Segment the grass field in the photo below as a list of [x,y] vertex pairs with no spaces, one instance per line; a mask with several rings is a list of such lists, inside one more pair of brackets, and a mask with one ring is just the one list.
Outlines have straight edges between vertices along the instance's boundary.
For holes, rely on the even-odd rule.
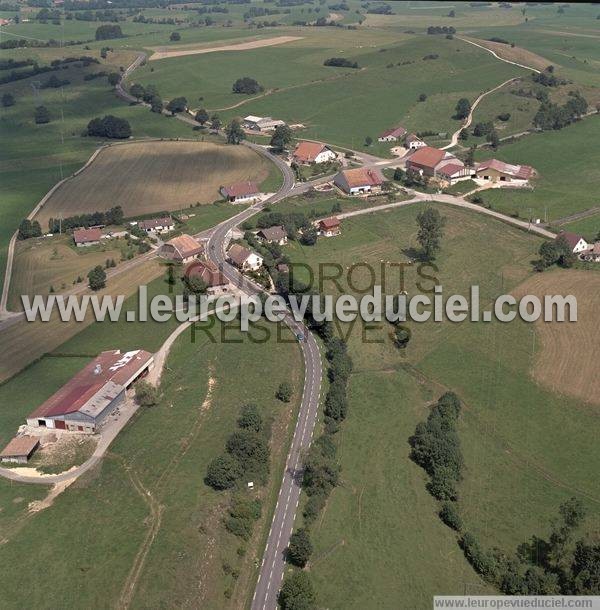
[[[597,522],[600,507],[591,473],[598,468],[593,431],[597,414],[579,399],[557,394],[538,382],[538,363],[543,363],[545,378],[559,377],[564,360],[557,357],[556,345],[545,357],[540,334],[534,348],[533,339],[538,330],[527,324],[412,324],[412,341],[403,355],[390,344],[390,326],[368,331],[364,339],[355,327],[348,340],[356,371],[351,375],[349,415],[339,435],[343,484],[333,494],[313,535],[316,548],[312,570],[323,606],[396,608],[399,598],[406,607],[427,608],[433,594],[484,593],[486,589],[467,566],[451,532],[440,525],[431,497],[425,491],[425,478],[409,459],[407,440],[426,413],[426,405],[447,389],[457,391],[466,404],[460,436],[467,465],[459,500],[468,527],[486,543],[510,550],[533,533],[546,535],[548,522],[559,503],[574,494],[582,499],[591,513],[590,526]],[[531,277],[531,261],[535,256],[540,240],[498,222],[441,205],[447,224],[435,275],[444,287],[444,294],[468,294],[469,285],[479,284],[484,307],[496,296],[516,288]],[[401,262],[415,245],[417,205],[403,209],[343,220],[342,237],[320,241],[315,248],[291,246],[291,260],[312,265],[336,261],[346,270],[354,263],[365,262],[374,266],[378,279],[381,261]],[[398,270],[388,268],[385,294],[399,290]],[[406,269],[404,289],[414,295],[418,278],[414,267]],[[354,286],[368,285],[369,272],[357,269],[353,274]],[[596,321],[588,308],[583,320],[589,330]],[[588,397],[594,387],[578,378]],[[554,274],[547,274],[553,293],[563,291],[551,281]],[[570,450],[572,438],[578,438],[578,452]],[[324,292],[337,292],[332,283],[325,283]],[[427,290],[432,282],[421,280]]]
[[[520,190],[492,190],[483,194],[484,200],[495,208],[506,213],[518,212],[522,217],[545,218],[545,211],[550,222],[568,215],[598,206],[596,194],[600,181],[600,172],[599,168],[600,154],[595,143],[596,138],[600,133],[600,116],[594,115],[559,131],[546,132],[528,136],[510,144],[503,145],[494,153],[495,157],[508,162],[529,164],[538,171],[539,177],[534,182],[535,187],[532,191]],[[480,159],[489,158],[489,151],[478,153]],[[578,162],[572,163],[575,158]]]
[[566,230],[582,234],[588,241],[592,242],[597,240],[598,235],[600,235],[600,211],[593,215],[561,225],[560,228]]
[[153,142],[118,145],[103,150],[86,170],[60,187],[51,197],[36,216],[44,227],[50,218],[65,217],[98,210],[106,210],[115,205],[120,205],[127,217],[186,208],[195,203],[211,203],[220,198],[219,186],[239,181],[252,180],[260,183],[269,176],[269,162],[253,151],[245,147],[226,146],[209,143],[179,142]]

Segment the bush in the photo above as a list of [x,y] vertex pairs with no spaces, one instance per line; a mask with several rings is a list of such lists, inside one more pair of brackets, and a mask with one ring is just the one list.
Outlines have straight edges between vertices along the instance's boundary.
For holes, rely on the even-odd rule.
[[305,528],[299,529],[291,535],[288,547],[287,546],[286,559],[292,564],[302,568],[305,567],[309,560],[312,553],[313,549],[309,534]]
[[120,25],[101,25],[96,29],[95,38],[97,40],[104,40],[120,38],[124,37]]
[[15,99],[13,95],[9,93],[6,93],[2,95],[2,100],[1,102],[3,107],[9,107],[14,105],[15,103]]
[[173,41],[179,41],[181,40],[181,36],[179,32],[172,32],[170,36],[170,40]]
[[35,108],[34,120],[36,124],[45,124],[49,123],[51,119],[50,114],[48,110],[45,106],[41,105]]
[[237,421],[239,427],[243,429],[253,430],[255,432],[260,432],[263,428],[263,421],[256,404],[250,403],[243,406],[241,410],[241,414]]
[[505,122],[509,120],[511,116],[511,114],[507,112],[497,115],[499,116],[496,117],[501,121]]
[[127,120],[111,115],[107,115],[102,118],[97,117],[91,120],[87,126],[87,136],[103,137],[111,139],[128,139],[131,135],[131,128],[129,123]]
[[324,66],[343,67],[357,69],[359,68],[359,64],[355,61],[345,58],[337,57],[333,57],[324,61]]
[[221,490],[232,488],[240,474],[240,469],[237,461],[231,455],[222,455],[213,459],[209,464],[207,468],[207,472],[205,478],[205,483],[214,489]]
[[292,395],[292,389],[289,383],[283,381],[279,386],[277,390],[275,395],[277,399],[281,401],[286,403],[290,402]]
[[462,528],[462,521],[457,509],[455,503],[449,502],[444,502],[440,511],[439,515],[442,521],[447,525],[456,531],[460,532]]
[[158,402],[158,393],[155,387],[144,381],[140,381],[135,384],[135,399],[139,406],[148,407],[155,406]]
[[233,93],[242,94],[255,94],[263,91],[264,89],[255,79],[248,77],[243,77],[236,80],[233,85],[232,88]]
[[95,291],[99,290],[105,287],[106,283],[106,274],[102,266],[98,265],[88,273],[88,279],[90,288]]

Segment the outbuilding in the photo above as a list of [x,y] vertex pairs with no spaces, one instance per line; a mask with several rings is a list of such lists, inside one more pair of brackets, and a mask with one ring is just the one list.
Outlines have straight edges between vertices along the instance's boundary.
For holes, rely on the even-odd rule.
[[228,186],[222,186],[220,190],[223,197],[228,201],[234,203],[246,203],[258,200],[262,194],[257,184],[251,181],[236,182]]
[[381,142],[395,142],[402,139],[406,135],[407,131],[404,127],[400,126],[394,128],[386,130],[379,136],[378,141]]
[[22,436],[18,436],[12,439],[0,454],[0,459],[2,462],[21,463],[27,463],[29,459],[39,445],[39,438],[31,436],[26,435]]
[[379,190],[385,181],[382,175],[377,169],[371,168],[356,168],[354,169],[344,170],[338,173],[334,179],[334,183],[343,191],[348,194],[353,195],[367,194]]
[[161,256],[166,259],[181,263],[188,263],[198,256],[203,250],[203,246],[190,235],[184,234],[167,241],[161,248],[160,251]]
[[522,184],[527,183],[534,172],[533,167],[526,165],[517,165],[511,164],[495,159],[491,159],[478,164],[475,169],[475,180],[483,183],[488,182],[502,182]]

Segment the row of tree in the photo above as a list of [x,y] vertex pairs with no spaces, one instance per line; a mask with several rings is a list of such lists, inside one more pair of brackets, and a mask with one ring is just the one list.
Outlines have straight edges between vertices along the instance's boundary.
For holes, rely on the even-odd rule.
[[127,120],[111,115],[107,115],[102,118],[98,117],[93,119],[88,123],[86,131],[86,136],[103,137],[113,139],[126,139],[130,137],[132,132],[130,124]]
[[50,218],[49,223],[49,232],[53,233],[69,231],[79,227],[87,228],[92,226],[105,225],[120,225],[123,220],[123,211],[120,205],[116,205],[106,211],[98,211],[91,213],[72,216],[62,219],[54,218]]

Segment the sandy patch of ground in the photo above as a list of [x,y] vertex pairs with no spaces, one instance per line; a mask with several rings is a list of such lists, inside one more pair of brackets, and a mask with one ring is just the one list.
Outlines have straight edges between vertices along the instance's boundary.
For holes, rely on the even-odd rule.
[[150,61],[160,60],[166,58],[225,51],[242,51],[265,47],[278,45],[302,39],[302,37],[292,36],[278,36],[278,37],[256,40],[234,44],[230,44],[210,47],[173,47],[169,49],[161,47],[155,49],[156,52],[150,57]]
[[553,62],[528,50],[518,47],[512,47],[509,45],[465,36],[462,38],[469,40],[495,52],[501,58],[543,70]]
[[539,296],[559,294],[564,295],[573,295],[577,298],[578,315],[577,322],[536,322],[537,335],[539,339],[534,367],[532,372],[534,379],[543,385],[558,393],[569,395],[591,404],[600,405],[600,375],[598,375],[598,363],[600,356],[600,302],[598,298],[600,291],[600,274],[592,272],[569,270],[556,270],[535,275],[524,282],[513,293],[516,297],[531,294]]
[[[47,496],[42,500],[30,502],[28,506],[29,513],[36,513],[49,507],[53,504],[54,500],[73,483],[76,479],[69,479],[64,481],[54,484]],[[28,470],[32,470],[38,472],[33,469],[25,469]]]

